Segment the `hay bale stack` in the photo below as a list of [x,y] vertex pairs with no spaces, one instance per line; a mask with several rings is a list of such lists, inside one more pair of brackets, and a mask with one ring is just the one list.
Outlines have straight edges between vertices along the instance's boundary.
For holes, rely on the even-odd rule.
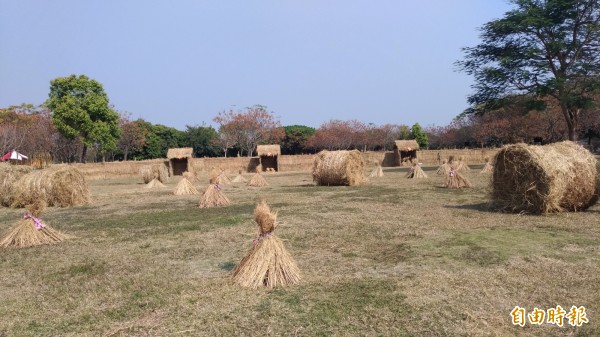
[[596,202],[596,179],[597,173],[596,158],[587,150],[578,144],[568,141],[541,146],[518,144],[506,146],[495,156],[491,196],[493,205],[498,209],[511,212],[544,213],[584,210]]
[[406,177],[410,179],[419,179],[428,178],[428,177],[424,171],[422,169],[417,163],[414,163],[408,173]]
[[23,176],[31,172],[32,170],[31,166],[15,165],[6,165],[2,164],[4,165],[0,165],[0,205],[8,207],[12,204],[14,200],[15,186],[18,180]]
[[24,214],[22,219],[16,222],[0,242],[0,247],[5,248],[11,247],[22,248],[40,245],[58,243],[70,238],[71,237],[58,231],[50,227],[38,218],[39,214],[45,206],[45,201],[38,201],[28,207],[29,212]]
[[226,175],[224,170],[220,170],[222,171],[214,178],[212,178],[210,179],[215,181],[210,183],[215,183],[221,185],[229,185],[231,184],[231,180]]
[[381,166],[377,161],[376,166],[371,172],[369,175],[369,177],[373,178],[378,177],[383,177],[383,171]]
[[152,180],[156,179],[163,183],[167,183],[169,175],[167,167],[163,164],[156,164],[154,165],[146,165],[141,167],[140,172],[142,176],[144,183],[147,184],[151,182]]
[[198,191],[189,180],[185,177],[183,177],[179,182],[176,187],[174,193],[174,195],[198,195],[199,193]]
[[318,186],[351,186],[360,184],[365,182],[364,171],[364,163],[360,152],[356,150],[350,151],[327,151],[325,150],[318,153],[313,163],[312,173],[313,179]]
[[448,188],[453,189],[468,188],[472,186],[470,182],[467,178],[463,176],[453,167],[452,167],[449,173],[446,178],[445,184],[444,186]]
[[493,173],[493,166],[491,165],[489,157],[486,157],[484,158],[485,164],[480,173]]
[[154,178],[147,184],[146,184],[145,188],[162,188],[167,187],[156,178]]
[[65,166],[63,167],[54,167],[33,171],[23,176],[16,182],[14,192],[14,199],[11,205],[13,207],[21,207],[38,202],[41,197],[48,206],[66,207],[83,205],[89,203],[90,195],[87,182],[83,174],[77,169],[71,166]]
[[248,186],[257,187],[261,187],[270,185],[268,183],[260,172],[257,172],[251,179],[248,183]]
[[451,165],[445,160],[443,160],[442,163],[437,170],[436,173],[438,175],[448,176],[450,172],[451,168]]
[[256,289],[262,286],[266,287],[270,289],[279,286],[283,287],[298,284],[301,278],[299,269],[294,260],[286,249],[281,240],[275,236],[273,232],[277,225],[276,220],[277,214],[271,212],[266,202],[262,201],[257,206],[254,213],[254,218],[259,228],[259,235],[254,239],[252,248],[250,250],[233,271],[233,277],[234,281],[242,286]]
[[210,184],[207,188],[203,194],[200,199],[199,206],[201,208],[210,208],[215,207],[226,206],[231,204],[230,200],[222,192],[221,187],[217,184]]
[[461,156],[462,157],[459,157],[458,163],[456,163],[455,168],[458,172],[465,171],[463,172],[467,172],[471,170],[469,166],[466,163],[463,156]]
[[196,174],[194,172],[186,171],[187,172],[183,172],[182,176],[188,180],[189,182],[194,183],[198,181]]
[[239,172],[237,176],[233,179],[231,180],[233,184],[234,183],[245,183],[248,181],[243,177],[242,173],[242,170],[239,170]]

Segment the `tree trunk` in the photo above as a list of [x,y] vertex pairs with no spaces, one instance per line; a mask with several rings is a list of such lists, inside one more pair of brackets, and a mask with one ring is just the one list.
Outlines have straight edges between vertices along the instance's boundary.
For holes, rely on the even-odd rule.
[[88,146],[84,144],[83,146],[81,158],[81,163],[86,163],[87,147]]
[[578,120],[580,109],[570,109],[562,103],[561,105],[561,109],[566,121],[568,129],[568,140],[576,142],[578,137],[577,131],[578,133]]
[[124,161],[127,161],[128,157],[128,147],[125,147],[124,152]]
[[223,148],[224,153],[224,157],[227,158],[227,148]]

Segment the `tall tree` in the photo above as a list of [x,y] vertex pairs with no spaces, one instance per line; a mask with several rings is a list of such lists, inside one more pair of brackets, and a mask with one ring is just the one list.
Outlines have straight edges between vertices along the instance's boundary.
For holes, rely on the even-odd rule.
[[101,152],[115,150],[120,133],[119,124],[119,115],[109,105],[108,97],[100,83],[83,75],[72,75],[68,77],[57,78],[51,81],[49,97],[46,104],[53,113],[52,119],[53,123],[59,132],[68,139],[79,138],[83,145],[81,157],[81,162],[85,162],[88,147],[97,145]]
[[236,144],[251,157],[259,143],[278,143],[284,138],[285,134],[279,122],[272,113],[268,111],[266,106],[259,105],[255,105],[247,108],[245,112],[234,113],[233,111],[221,112],[212,120],[220,125],[219,130],[226,132],[236,140]]
[[427,149],[428,147],[428,136],[418,123],[415,123],[411,128],[411,138],[416,140],[419,145],[420,149]]
[[121,135],[118,143],[119,147],[123,154],[123,160],[128,161],[128,156],[131,151],[137,151],[142,149],[145,144],[147,135],[149,131],[145,129],[140,120],[134,121],[130,121],[128,116],[122,116],[120,121]]
[[284,128],[285,136],[283,140],[281,149],[283,154],[299,154],[307,150],[308,146],[308,141],[310,137],[314,134],[316,130],[311,127],[300,125],[294,125],[290,126],[285,126]]
[[218,135],[214,128],[210,127],[202,126],[192,126],[186,125],[185,138],[185,145],[193,148],[194,155],[197,157],[212,157],[217,155],[219,150],[215,145],[215,141],[218,137]]
[[486,23],[482,28],[481,44],[463,49],[465,53],[465,60],[457,62],[459,68],[475,78],[474,93],[467,100],[473,107],[468,112],[484,112],[495,109],[506,103],[508,97],[519,95],[530,97],[534,107],[541,108],[544,102],[543,98],[550,96],[557,102],[568,126],[568,136],[570,140],[576,140],[580,114],[581,110],[594,104],[590,94],[600,86],[600,2],[596,0],[510,0],[516,7],[505,14],[503,18]]

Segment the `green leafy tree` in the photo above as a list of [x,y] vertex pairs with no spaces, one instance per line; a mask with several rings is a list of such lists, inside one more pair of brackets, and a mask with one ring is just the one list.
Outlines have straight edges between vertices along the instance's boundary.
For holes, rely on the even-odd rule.
[[97,146],[100,152],[105,153],[116,149],[120,133],[119,124],[119,115],[109,105],[108,97],[100,83],[83,75],[72,75],[68,77],[56,78],[50,82],[50,89],[49,98],[46,103],[48,107],[52,112],[52,121],[57,130],[68,139],[79,138],[83,145],[81,157],[81,162],[85,162],[88,147]]
[[293,125],[291,126],[285,126],[284,128],[285,136],[282,143],[282,154],[299,154],[308,150],[308,141],[316,132],[315,128],[310,127],[301,125]]
[[411,133],[410,137],[416,140],[422,150],[428,148],[428,136],[419,124],[420,123],[415,123],[411,128]]
[[214,128],[202,126],[192,126],[186,125],[185,138],[185,145],[193,148],[194,155],[197,157],[211,157],[218,156],[220,149],[215,144],[215,143],[219,136]]
[[472,106],[467,112],[485,112],[496,109],[507,103],[510,97],[523,96],[531,98],[530,108],[544,109],[546,102],[544,98],[551,97],[557,102],[568,126],[568,136],[570,140],[576,140],[581,110],[594,104],[590,94],[600,86],[600,2],[596,0],[510,0],[516,7],[505,14],[503,18],[486,23],[481,30],[481,43],[474,47],[464,48],[465,60],[457,62],[459,68],[475,78],[474,93],[467,99]]

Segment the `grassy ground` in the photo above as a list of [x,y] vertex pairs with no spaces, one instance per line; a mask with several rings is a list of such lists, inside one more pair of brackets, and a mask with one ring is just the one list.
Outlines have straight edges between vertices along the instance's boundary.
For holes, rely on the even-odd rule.
[[[177,181],[171,181],[165,189],[148,190],[134,180],[99,180],[90,182],[93,200],[90,206],[65,209],[51,208],[41,215],[45,222],[78,238],[57,245],[0,251],[0,337],[9,336],[297,336],[600,336],[600,227],[598,223],[600,205],[586,212],[545,216],[503,214],[487,211],[487,177],[475,170],[468,174],[475,188],[456,191],[438,187],[442,180],[431,171],[429,180],[404,180],[404,169],[384,169],[385,176],[359,187],[314,187],[308,173],[283,173],[266,176],[271,186],[259,189],[233,185],[223,189],[234,205],[215,209],[197,209],[198,197],[169,195]],[[278,233],[304,273],[300,286],[269,291],[243,289],[231,282],[230,273],[249,248],[257,230],[251,219],[256,200],[264,197],[279,214]],[[572,305],[585,307],[589,322],[581,327],[542,325],[512,326],[510,312],[514,307],[550,309],[559,305],[568,310]],[[0,233],[8,230],[24,211],[0,208]]]

